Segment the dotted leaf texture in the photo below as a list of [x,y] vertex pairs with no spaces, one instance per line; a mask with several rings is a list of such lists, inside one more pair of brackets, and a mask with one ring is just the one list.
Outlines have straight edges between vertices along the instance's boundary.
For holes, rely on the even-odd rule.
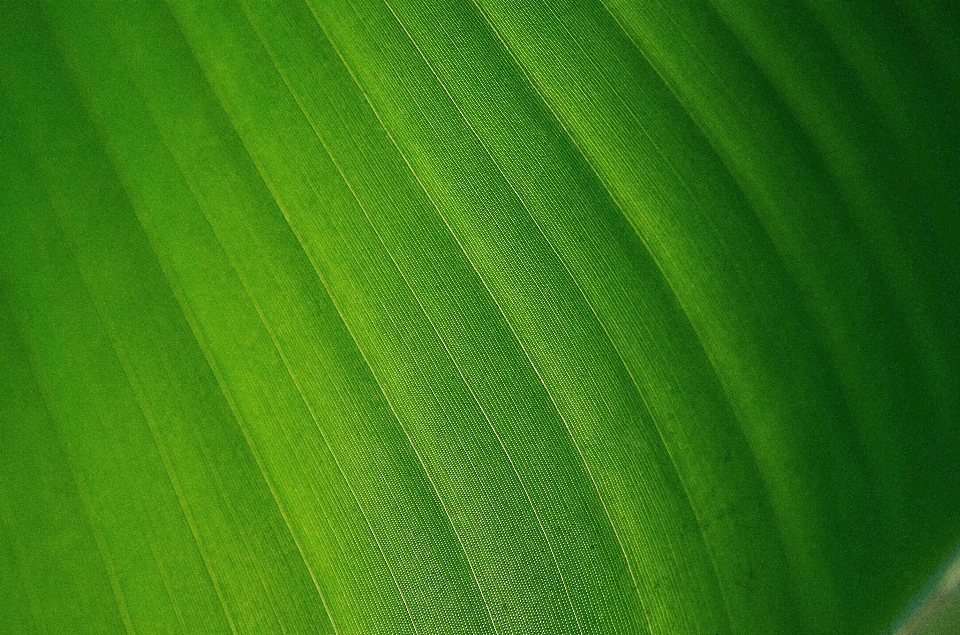
[[960,8],[946,0],[0,0],[0,633],[73,634],[591,635],[884,634],[960,540]]

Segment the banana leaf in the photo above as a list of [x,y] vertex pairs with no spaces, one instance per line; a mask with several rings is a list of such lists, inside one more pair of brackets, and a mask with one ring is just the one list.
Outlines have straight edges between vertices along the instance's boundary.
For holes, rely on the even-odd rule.
[[190,633],[768,635],[906,632],[933,609],[913,601],[960,542],[960,13],[952,0],[41,0],[0,0],[0,569],[0,633]]

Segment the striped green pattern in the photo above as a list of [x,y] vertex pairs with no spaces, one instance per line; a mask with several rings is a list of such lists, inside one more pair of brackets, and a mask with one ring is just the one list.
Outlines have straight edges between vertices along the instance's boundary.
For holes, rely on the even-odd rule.
[[944,0],[0,0],[0,520],[0,633],[495,635],[882,634],[960,539],[960,9]]

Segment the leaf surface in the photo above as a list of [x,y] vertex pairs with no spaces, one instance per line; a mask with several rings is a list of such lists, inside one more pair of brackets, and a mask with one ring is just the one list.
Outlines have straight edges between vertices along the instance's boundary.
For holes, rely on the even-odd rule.
[[717,2],[402,0],[189,2],[48,0],[34,5],[6,2],[0,54],[0,281],[3,372],[11,393],[0,403],[0,585],[4,606],[0,628],[13,632],[240,633],[879,633],[888,628],[959,538],[960,260],[959,68],[949,8],[935,3]]

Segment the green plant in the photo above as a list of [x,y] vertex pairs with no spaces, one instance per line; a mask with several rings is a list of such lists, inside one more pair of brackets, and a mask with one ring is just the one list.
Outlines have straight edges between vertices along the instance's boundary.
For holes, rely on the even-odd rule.
[[960,538],[960,44],[960,19],[950,1],[901,1],[379,0],[112,1],[4,2],[0,31],[0,338],[5,394],[0,402],[0,629],[6,632],[268,633],[881,633]]

